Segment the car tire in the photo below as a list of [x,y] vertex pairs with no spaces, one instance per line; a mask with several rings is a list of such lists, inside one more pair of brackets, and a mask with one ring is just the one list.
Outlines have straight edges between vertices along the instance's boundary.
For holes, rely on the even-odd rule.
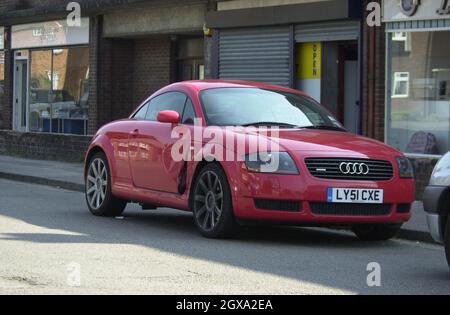
[[450,267],[450,216],[449,214],[446,225],[445,240],[445,248],[446,256],[449,267]]
[[384,241],[389,240],[397,236],[400,231],[402,224],[370,224],[366,225],[360,225],[353,227],[353,231],[357,237],[361,240],[366,241]]
[[223,238],[232,237],[236,231],[237,225],[234,214],[230,187],[226,176],[222,168],[216,162],[205,166],[200,172],[196,178],[193,187],[193,192],[191,200],[191,208],[193,212],[195,225],[199,231],[204,237],[211,238]]
[[126,201],[115,197],[112,193],[110,168],[105,154],[101,152],[95,154],[90,160],[88,166],[85,183],[85,195],[87,204],[90,212],[96,216],[109,217],[113,217],[121,215],[126,207],[127,203]]

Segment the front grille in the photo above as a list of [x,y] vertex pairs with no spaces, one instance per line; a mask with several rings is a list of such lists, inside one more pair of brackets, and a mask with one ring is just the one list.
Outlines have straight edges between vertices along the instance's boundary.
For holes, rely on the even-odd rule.
[[[309,158],[304,161],[311,175],[315,177],[324,179],[347,180],[376,181],[385,181],[393,178],[393,165],[388,161],[361,159],[331,158]],[[344,174],[340,169],[341,163],[354,163],[359,164],[364,163],[369,169],[369,173],[365,175],[363,174]]]
[[411,204],[399,204],[397,207],[397,213],[403,214],[407,214],[410,213],[411,209]]
[[326,203],[310,203],[311,212],[317,215],[344,216],[386,216],[392,213],[392,205],[388,204],[348,204]]
[[270,211],[277,211],[296,212],[300,212],[301,210],[301,203],[297,201],[291,201],[275,200],[259,199],[255,199],[255,205],[258,209]]

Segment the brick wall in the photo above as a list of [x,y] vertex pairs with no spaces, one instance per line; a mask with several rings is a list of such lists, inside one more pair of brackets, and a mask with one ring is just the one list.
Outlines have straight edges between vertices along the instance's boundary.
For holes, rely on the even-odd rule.
[[145,39],[135,40],[134,69],[133,81],[134,83],[134,102],[136,106],[139,103],[148,96],[166,85],[174,81],[174,62],[172,44],[169,37],[163,37],[165,38]]
[[7,11],[12,9],[17,1],[18,0],[4,0],[0,1],[0,13],[3,13]]
[[145,98],[173,81],[174,75],[174,62],[172,44],[169,37],[133,39],[110,39],[100,38],[101,31],[98,24],[94,24],[91,28],[91,46],[90,99],[89,124],[89,133],[94,134],[98,128],[110,121],[127,117]]
[[[384,141],[385,117],[385,66],[386,62],[385,55],[385,31],[384,26],[381,27],[369,28],[366,22],[367,12],[365,11],[363,23],[363,83],[363,96],[362,100],[363,120],[363,135],[382,141]],[[364,7],[367,7],[368,0],[364,0]],[[381,0],[376,1],[381,3]]]
[[134,41],[125,39],[114,39],[112,45],[111,83],[112,90],[111,93],[112,98],[111,103],[111,119],[114,120],[128,117],[134,107],[133,89],[134,83],[133,78],[133,74],[135,70],[134,61]]
[[[40,8],[52,6],[65,6],[68,2],[64,0],[4,0],[0,2],[0,12],[7,11],[21,10],[25,10],[35,8]],[[81,0],[80,2],[86,2]]]
[[[65,0],[0,0],[0,13],[5,10],[11,11],[18,10],[24,10],[36,8],[49,8],[57,6],[58,7],[65,7],[71,1]],[[75,1],[81,4],[82,8],[103,7],[113,6],[134,5],[139,5],[145,2],[149,2],[149,0],[87,0],[79,0]]]
[[49,160],[56,160],[74,162],[82,162],[86,151],[89,145],[91,138],[86,136],[78,136],[60,135],[36,133],[22,133],[11,131],[0,130],[0,154],[14,155],[27,158]]
[[[4,74],[4,92],[1,98],[0,102],[2,103],[0,117],[2,123],[0,124],[2,129],[12,129],[12,118],[13,110],[12,106],[13,102],[13,79],[12,75],[13,69],[13,52],[9,49],[10,45],[10,40],[5,40],[5,48],[4,55],[5,53]],[[10,32],[10,27],[5,27],[5,32]]]
[[90,17],[90,62],[89,85],[89,110],[88,115],[89,119],[88,124],[88,133],[93,134],[103,125],[111,120],[111,83],[110,85],[111,74],[110,70],[111,66],[112,42],[110,39],[104,39],[102,36],[102,16]]
[[385,30],[383,26],[382,28],[378,28],[376,35],[376,40],[377,44],[375,53],[376,59],[375,63],[376,67],[375,72],[375,107],[374,111],[375,113],[373,119],[374,119],[375,131],[373,137],[374,138],[384,142],[385,132],[385,90],[386,92],[385,79],[386,50]]

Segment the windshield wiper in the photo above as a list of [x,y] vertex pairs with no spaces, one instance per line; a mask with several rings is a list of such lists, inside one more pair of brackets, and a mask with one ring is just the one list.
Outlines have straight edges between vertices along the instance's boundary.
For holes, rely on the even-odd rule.
[[253,122],[255,123],[250,123],[242,125],[241,125],[242,127],[259,126],[274,126],[288,128],[299,128],[299,126],[287,123],[273,122]]
[[315,126],[306,126],[301,128],[304,129],[321,130],[339,131],[345,132],[348,131],[343,128],[335,126],[321,125],[317,125]]

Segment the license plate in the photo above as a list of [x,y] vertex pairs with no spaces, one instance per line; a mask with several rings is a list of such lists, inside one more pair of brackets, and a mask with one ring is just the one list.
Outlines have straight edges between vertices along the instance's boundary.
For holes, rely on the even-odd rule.
[[384,191],[379,189],[359,189],[337,188],[329,188],[327,194],[327,198],[329,203],[354,203],[377,204],[382,204],[384,200]]

